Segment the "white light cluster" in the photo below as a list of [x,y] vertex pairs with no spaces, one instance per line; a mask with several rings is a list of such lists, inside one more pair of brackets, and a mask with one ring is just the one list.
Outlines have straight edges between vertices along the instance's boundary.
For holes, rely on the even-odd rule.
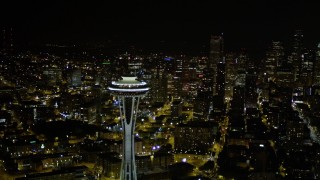
[[150,88],[146,88],[134,89],[127,89],[113,88],[109,87],[108,89],[113,91],[128,92],[133,92],[148,91],[149,89]]
[[138,85],[145,85],[148,83],[144,82],[138,82],[140,81],[130,83],[129,81],[128,83],[122,82],[124,83],[120,82],[112,81],[112,85],[119,85],[123,86]]

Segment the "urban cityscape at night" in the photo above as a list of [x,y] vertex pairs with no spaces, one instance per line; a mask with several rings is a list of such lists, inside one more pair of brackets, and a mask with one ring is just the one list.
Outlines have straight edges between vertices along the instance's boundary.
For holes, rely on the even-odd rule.
[[229,0],[222,2],[173,0],[168,2],[147,0],[110,2],[106,1],[20,1],[0,2],[0,180],[221,180],[320,179],[320,79],[320,3],[308,1],[277,1]]

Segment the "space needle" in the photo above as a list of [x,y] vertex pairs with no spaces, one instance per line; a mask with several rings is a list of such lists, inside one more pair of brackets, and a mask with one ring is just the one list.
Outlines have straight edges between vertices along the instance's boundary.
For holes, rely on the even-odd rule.
[[120,111],[120,119],[122,124],[123,134],[123,155],[120,176],[120,180],[137,180],[135,160],[134,143],[134,132],[136,119],[138,110],[138,106],[140,98],[145,96],[149,90],[147,83],[138,81],[136,76],[122,76],[122,79],[117,81],[113,81],[108,88],[110,94],[114,96],[118,99],[119,103]]

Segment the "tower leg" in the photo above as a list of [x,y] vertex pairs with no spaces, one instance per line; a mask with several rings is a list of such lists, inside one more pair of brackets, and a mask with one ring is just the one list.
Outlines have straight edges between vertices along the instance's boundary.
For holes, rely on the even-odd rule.
[[123,134],[123,157],[122,161],[120,179],[123,180],[137,180],[136,170],[135,159],[134,138],[134,133],[137,110],[138,110],[139,97],[119,97],[120,103],[120,115],[122,124]]

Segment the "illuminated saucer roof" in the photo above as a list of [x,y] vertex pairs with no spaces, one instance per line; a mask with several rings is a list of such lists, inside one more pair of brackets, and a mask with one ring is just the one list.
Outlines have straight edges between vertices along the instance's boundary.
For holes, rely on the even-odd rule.
[[110,94],[127,96],[138,95],[143,95],[147,93],[149,89],[149,88],[146,82],[142,82],[137,80],[137,77],[133,76],[122,76],[122,79],[118,81],[113,81],[109,87],[108,86],[108,90],[112,93]]
[[146,83],[144,82],[138,81],[136,76],[122,76],[122,79],[118,81],[113,81],[112,84],[115,85],[134,85],[139,86],[146,85]]

